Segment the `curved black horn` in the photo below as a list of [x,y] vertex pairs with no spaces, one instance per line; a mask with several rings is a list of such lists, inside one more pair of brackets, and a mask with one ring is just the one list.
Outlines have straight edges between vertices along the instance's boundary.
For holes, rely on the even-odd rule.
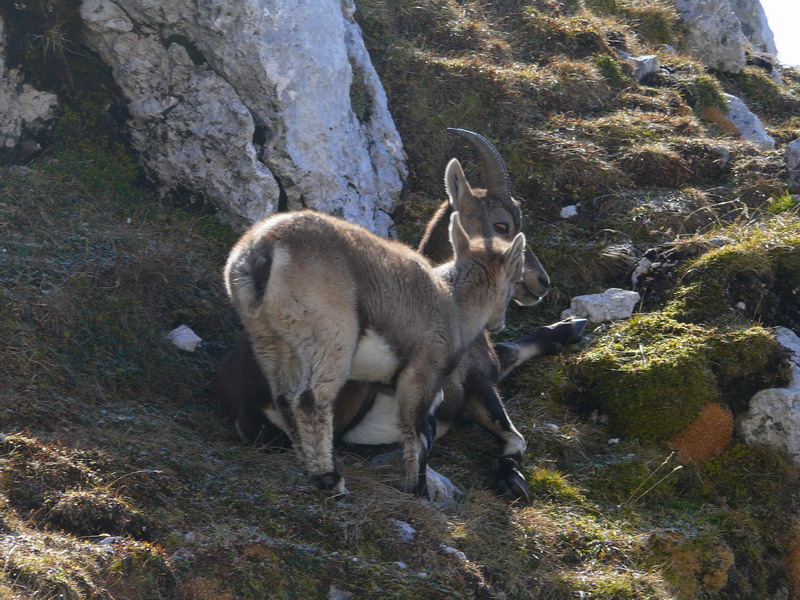
[[488,194],[509,198],[511,193],[510,179],[506,167],[505,162],[493,144],[485,137],[477,133],[468,130],[457,128],[447,128],[448,131],[466,138],[474,145],[483,163],[485,184]]

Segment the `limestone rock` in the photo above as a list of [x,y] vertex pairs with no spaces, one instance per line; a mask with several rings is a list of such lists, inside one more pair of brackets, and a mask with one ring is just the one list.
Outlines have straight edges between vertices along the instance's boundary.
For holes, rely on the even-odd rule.
[[760,148],[764,150],[770,150],[775,148],[775,142],[773,138],[767,134],[759,118],[753,113],[749,109],[742,100],[735,96],[728,94],[724,94],[728,107],[728,116],[743,138],[755,143]]
[[641,82],[648,76],[657,72],[659,68],[659,63],[657,55],[643,55],[633,57],[630,59],[634,67],[634,75],[639,82]]
[[692,52],[709,67],[727,72],[738,73],[746,65],[745,50],[745,37],[739,20],[734,12],[729,0],[675,0],[675,5],[687,30],[687,41]]
[[767,134],[758,116],[751,112],[740,98],[727,93],[723,95],[727,103],[728,110],[727,114],[716,107],[705,107],[701,112],[701,116],[714,123],[724,132],[733,135],[739,135],[744,139],[754,143],[763,150],[770,150],[775,148],[775,140]]
[[777,55],[777,49],[774,38],[773,32],[769,26],[766,14],[760,0],[731,0],[731,6],[740,22],[742,30],[747,39],[758,49],[762,51],[773,55]]
[[778,326],[775,330],[776,339],[792,354],[792,380],[786,388],[771,388],[757,392],[750,401],[748,410],[739,423],[739,427],[745,440],[749,443],[765,444],[784,451],[800,465],[800,338],[791,330]]
[[793,193],[800,193],[800,137],[787,145],[784,154],[788,179],[789,191]]
[[390,215],[405,172],[402,144],[387,107],[385,94],[364,47],[352,0],[278,0],[267,4],[254,0],[197,3],[191,0],[85,0],[80,8],[89,43],[112,68],[115,79],[129,104],[131,137],[144,165],[165,192],[186,191],[215,203],[227,219],[241,228],[282,208],[310,207],[342,216],[385,236],[393,226]]
[[640,299],[640,295],[636,292],[615,288],[611,288],[600,294],[577,296],[571,299],[571,308],[562,312],[561,318],[565,319],[571,316],[586,318],[593,323],[625,319],[631,316],[636,305]]
[[8,68],[6,61],[6,53],[5,22],[0,15],[0,160],[11,159],[16,155],[18,147],[24,142],[29,142],[29,151],[39,149],[31,136],[40,130],[46,122],[54,116],[58,100],[54,94],[37,90],[24,82],[20,73],[17,69]]

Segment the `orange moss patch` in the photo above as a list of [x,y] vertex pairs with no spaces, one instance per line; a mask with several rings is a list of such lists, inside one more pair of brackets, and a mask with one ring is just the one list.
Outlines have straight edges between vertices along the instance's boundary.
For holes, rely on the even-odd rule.
[[735,563],[734,553],[723,540],[702,540],[690,538],[676,531],[665,530],[653,533],[648,540],[648,545],[657,552],[662,553],[667,557],[666,574],[676,598],[683,600],[694,600],[705,590],[717,591],[722,589],[728,582],[728,573]]
[[669,447],[676,452],[679,460],[684,463],[690,462],[700,466],[704,465],[709,459],[720,456],[725,449],[730,443],[733,430],[733,417],[731,412],[718,403],[706,403],[697,419],[685,428],[669,441]]
[[176,592],[176,598],[179,600],[233,600],[233,596],[229,593],[221,590],[215,582],[201,577],[197,577],[185,582],[181,583]]
[[708,121],[718,126],[723,133],[737,136],[741,134],[738,129],[734,124],[721,109],[715,106],[706,106],[700,110],[700,115]]

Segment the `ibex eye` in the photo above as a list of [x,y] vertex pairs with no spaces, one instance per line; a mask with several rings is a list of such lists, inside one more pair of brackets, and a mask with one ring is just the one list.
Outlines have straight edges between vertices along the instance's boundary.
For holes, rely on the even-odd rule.
[[508,225],[504,223],[495,223],[494,226],[495,231],[500,234],[504,234],[508,233],[509,229]]

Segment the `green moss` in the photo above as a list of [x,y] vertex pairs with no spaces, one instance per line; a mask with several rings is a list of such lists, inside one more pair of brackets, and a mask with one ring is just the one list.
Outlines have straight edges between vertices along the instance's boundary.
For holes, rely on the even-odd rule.
[[771,331],[759,326],[729,331],[711,337],[708,342],[709,355],[722,397],[726,403],[735,411],[746,409],[748,401],[758,390],[787,385],[790,381],[789,368],[783,348],[775,339]]
[[716,400],[718,395],[713,374],[705,359],[701,331],[659,315],[639,315],[624,324],[613,326],[592,348],[575,359],[570,366],[568,377],[573,378],[583,397],[580,403],[587,409],[599,409],[610,414],[612,431],[628,437],[649,440],[665,440],[673,436],[696,418],[705,403]]
[[732,575],[735,585],[752,597],[765,597],[768,590],[781,581],[786,584],[786,573],[780,565],[764,560],[765,556],[783,556],[796,512],[796,491],[800,481],[800,469],[784,455],[765,446],[737,444],[732,446],[720,457],[709,462],[703,471],[705,492],[708,499],[729,508],[718,523],[721,533],[736,554],[737,569]]
[[788,192],[769,200],[765,208],[769,212],[776,215],[789,212],[797,214],[797,210],[800,205],[793,195]]
[[680,283],[666,309],[667,314],[684,321],[697,322],[728,318],[737,313],[766,324],[783,324],[792,328],[800,322],[800,312],[797,308],[797,291],[800,287],[800,262],[797,258],[800,247],[800,238],[795,221],[791,220],[749,232],[739,241],[710,251],[685,265]]
[[76,490],[61,495],[48,512],[45,521],[51,525],[79,536],[91,536],[105,534],[116,536],[126,535],[138,539],[152,539],[156,532],[156,526],[139,511],[123,500],[110,494],[108,490],[100,488],[89,490]]
[[576,503],[580,504],[584,501],[584,497],[580,490],[573,484],[568,481],[564,474],[558,471],[544,467],[535,467],[526,477],[531,494],[535,498],[548,500],[563,503]]
[[365,82],[363,69],[356,63],[354,59],[349,58],[352,74],[352,81],[349,90],[351,109],[361,123],[365,123],[369,121],[373,111],[372,98]]
[[676,473],[673,455],[665,455],[663,450],[640,446],[633,448],[637,451],[627,453],[615,452],[606,457],[593,459],[581,479],[582,484],[588,489],[587,495],[594,500],[620,507],[630,508],[644,502],[650,504],[668,502],[680,494],[683,483]]
[[625,323],[613,326],[587,351],[576,357],[568,364],[567,377],[576,387],[573,395],[584,410],[598,410],[609,415],[613,433],[627,437],[651,441],[668,440],[697,418],[704,404],[721,400],[735,410],[746,408],[746,402],[756,390],[785,383],[787,373],[782,352],[770,332],[760,327],[720,330],[681,323],[664,314],[637,315]]
[[659,143],[637,145],[621,152],[615,162],[619,169],[630,175],[634,182],[641,186],[675,187],[688,179],[689,171],[685,163],[679,154],[664,144]]
[[595,62],[603,77],[613,85],[618,85],[630,83],[631,79],[629,75],[625,73],[621,62],[610,54],[599,54],[594,57]]
[[706,74],[701,74],[680,83],[679,88],[687,103],[695,109],[695,111],[701,111],[703,108],[710,107],[718,108],[727,114],[727,103],[723,95],[724,92],[720,83],[714,76]]
[[109,97],[102,93],[89,93],[76,96],[72,101],[62,106],[54,127],[52,147],[46,163],[46,171],[65,177],[74,177],[94,191],[110,192],[122,200],[129,202],[141,201],[141,190],[137,187],[138,169],[128,146],[119,136],[118,127],[109,113]]
[[674,45],[678,42],[682,31],[678,14],[673,3],[663,0],[643,2],[635,0],[621,0],[619,13],[630,25],[633,30],[639,35],[644,42],[652,46],[667,44]]
[[604,38],[601,24],[596,20],[583,16],[572,15],[568,16],[563,15],[556,17],[546,14],[534,8],[525,11],[523,19],[524,32],[529,36],[525,40],[529,51],[534,58],[545,52],[549,54],[562,54],[575,58],[579,58],[600,53],[608,54],[611,50]]

